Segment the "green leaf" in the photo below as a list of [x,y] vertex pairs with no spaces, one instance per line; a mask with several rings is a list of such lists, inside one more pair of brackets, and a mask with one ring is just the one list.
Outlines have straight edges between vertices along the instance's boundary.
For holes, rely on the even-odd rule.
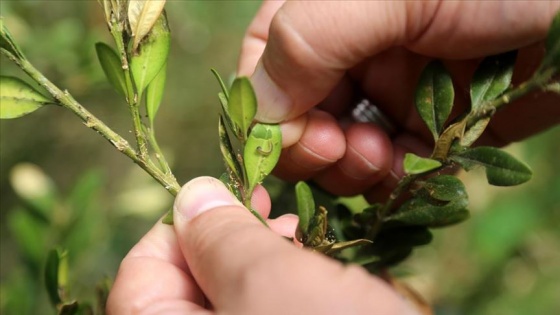
[[[211,71],[219,83],[222,90],[223,96],[225,96],[226,103],[227,105],[227,100],[229,100],[229,94],[228,89],[223,80],[219,74],[216,70],[212,68]],[[221,97],[220,98],[221,100]]]
[[425,68],[420,77],[416,91],[415,100],[417,110],[436,140],[443,129],[444,124],[449,116],[453,105],[454,97],[454,92],[452,80],[450,75],[440,61],[433,61]]
[[549,67],[551,66],[558,69],[560,68],[560,9],[556,14],[553,20],[549,29],[545,43],[546,53],[543,59],[542,63],[542,67]]
[[62,298],[60,295],[60,290],[62,286],[60,282],[62,268],[61,267],[67,263],[62,261],[67,259],[67,253],[57,249],[52,249],[48,253],[44,276],[45,278],[45,283],[46,287],[51,303],[55,306],[62,302]]
[[144,90],[157,75],[166,63],[168,57],[170,45],[170,31],[167,22],[166,14],[161,14],[151,31],[140,45],[138,52],[133,54],[131,60],[130,67],[136,87],[139,98],[140,100]]
[[0,48],[6,51],[15,57],[19,59],[23,59],[25,58],[21,50],[17,45],[14,40],[4,23],[3,17],[0,16]]
[[310,188],[304,181],[299,181],[295,187],[297,203],[297,211],[299,220],[298,223],[298,230],[302,233],[307,233],[309,226],[311,218],[315,215],[316,210],[315,206],[315,202]]
[[243,171],[238,159],[233,148],[228,134],[223,120],[222,115],[219,115],[219,128],[220,148],[223,159],[227,167],[229,175],[234,177],[232,180],[238,183],[243,180]]
[[162,223],[168,225],[173,225],[174,223],[173,214],[173,210],[171,209],[167,211],[165,215],[162,219]]
[[509,154],[503,151],[493,147],[479,147],[467,150],[459,154],[451,156],[451,159],[458,163],[467,170],[469,170],[478,165],[485,167],[487,179],[489,184],[497,186],[512,186],[524,183],[532,177],[532,172],[527,165]]
[[232,85],[229,96],[228,107],[229,114],[232,121],[238,130],[239,134],[237,134],[238,138],[243,139],[247,138],[247,133],[251,125],[257,110],[257,102],[255,94],[251,84],[247,77],[241,77],[235,79]]
[[[273,170],[280,156],[282,139],[281,131],[279,125],[256,123],[253,127],[250,133],[244,148],[243,157],[248,183],[248,192],[252,193],[253,189]],[[232,97],[233,100],[233,92]]]
[[126,96],[126,86],[124,74],[121,61],[119,57],[115,51],[109,46],[103,43],[99,42],[95,46],[98,59],[107,78],[109,82],[121,95]]
[[18,78],[6,76],[0,76],[0,119],[11,119],[20,117],[30,113],[52,102],[46,97],[37,91],[28,84]]
[[454,224],[464,220],[470,215],[466,208],[468,204],[468,197],[464,186],[462,182],[453,176],[447,175],[441,175],[429,179],[422,183],[421,188],[414,192],[414,197],[405,202],[394,214],[385,218],[385,222],[386,226],[409,226],[413,225],[435,227],[439,227]]
[[165,4],[165,0],[129,0],[128,5],[128,20],[133,41],[133,51],[135,51],[140,43],[153,27],[155,27],[156,22],[162,13]]
[[471,110],[475,110],[488,101],[494,100],[506,91],[510,85],[516,59],[517,51],[513,51],[485,58],[478,67],[473,77],[470,88],[471,104]]
[[406,153],[403,164],[405,173],[410,174],[419,174],[423,173],[439,168],[442,164],[438,161],[433,159],[420,157],[412,153]]
[[469,217],[469,212],[466,208],[468,202],[450,202],[444,206],[440,206],[429,202],[423,198],[413,198],[403,204],[399,209],[398,213],[386,218],[385,221],[388,226],[418,226],[441,227],[458,223],[465,220]]
[[414,194],[423,196],[425,198],[431,198],[440,201],[467,200],[468,197],[465,188],[464,184],[456,177],[451,175],[441,175],[430,178],[421,183],[421,188]]
[[226,123],[226,124],[231,132],[239,138],[237,135],[239,135],[240,134],[239,129],[232,121],[229,113],[228,106],[228,100],[224,93],[219,91],[218,95],[220,102],[223,114],[223,117]]
[[167,65],[165,63],[154,79],[151,81],[146,90],[146,112],[152,126],[164,95],[165,86],[166,82]]

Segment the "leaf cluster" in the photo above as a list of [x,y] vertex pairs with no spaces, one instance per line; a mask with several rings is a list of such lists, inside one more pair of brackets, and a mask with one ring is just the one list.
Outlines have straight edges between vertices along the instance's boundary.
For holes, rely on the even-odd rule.
[[254,190],[274,168],[280,156],[282,140],[280,127],[276,124],[264,124],[253,121],[257,110],[257,100],[249,79],[245,77],[235,78],[229,90],[216,71],[212,70],[223,90],[218,95],[223,113],[219,117],[219,123],[218,127],[221,153],[226,167],[226,172],[220,178],[237,198],[258,218],[264,223],[264,219],[256,211],[251,208],[251,198]]
[[[421,157],[408,152],[403,162],[403,168],[406,174],[400,181],[386,202],[373,204],[362,210],[351,211],[340,204],[328,219],[327,210],[321,207],[316,208],[309,188],[303,182],[296,185],[299,221],[296,237],[307,247],[322,249],[325,244],[337,244],[335,239],[329,239],[328,235],[339,235],[342,242],[361,246],[336,257],[342,260],[360,263],[374,273],[402,261],[412,253],[414,247],[429,243],[432,238],[430,229],[443,227],[459,223],[469,217],[468,196],[463,183],[455,176],[445,174],[460,167],[468,171],[477,168],[485,168],[488,183],[497,186],[512,186],[521,184],[531,179],[532,173],[528,166],[503,150],[491,146],[471,147],[484,132],[495,112],[516,98],[530,91],[527,87],[545,88],[559,83],[555,79],[559,70],[558,50],[560,19],[559,13],[552,24],[547,40],[547,52],[540,67],[532,78],[515,88],[511,84],[517,52],[513,51],[486,58],[481,62],[472,79],[470,90],[471,105],[456,117],[451,117],[454,107],[455,92],[451,76],[441,61],[434,61],[427,65],[419,78],[415,98],[416,110],[433,137],[434,147],[430,157]],[[330,231],[327,222],[332,222],[340,231]]]

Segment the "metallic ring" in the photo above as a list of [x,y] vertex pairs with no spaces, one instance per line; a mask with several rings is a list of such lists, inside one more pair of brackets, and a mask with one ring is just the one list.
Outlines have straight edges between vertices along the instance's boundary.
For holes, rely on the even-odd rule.
[[386,115],[382,113],[380,109],[376,106],[366,99],[361,99],[361,100],[352,111],[352,115],[353,119],[357,122],[366,122],[373,123],[379,126],[389,135],[393,135],[396,131],[396,127]]

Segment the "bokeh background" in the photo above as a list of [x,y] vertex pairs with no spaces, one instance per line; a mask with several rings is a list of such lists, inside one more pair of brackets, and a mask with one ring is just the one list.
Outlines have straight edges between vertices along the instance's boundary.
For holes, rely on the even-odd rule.
[[[172,198],[148,176],[70,113],[61,108],[47,107],[21,119],[0,121],[0,314],[54,314],[45,290],[42,274],[47,253],[52,248],[66,248],[69,256],[71,297],[94,303],[95,286],[106,277],[113,277],[122,258],[131,247],[172,204]],[[560,149],[558,142],[560,127],[555,128],[508,148],[511,153],[529,163],[534,171],[534,179],[529,183],[516,188],[502,189],[488,186],[481,171],[462,175],[470,195],[472,218],[465,223],[449,228],[434,231],[434,242],[420,249],[404,264],[393,271],[434,305],[437,314],[557,314],[560,304]],[[156,120],[157,136],[181,183],[200,175],[219,176],[223,170],[216,134],[219,87],[209,70],[214,67],[225,77],[234,73],[241,40],[245,29],[259,6],[260,1],[168,1],[167,10],[172,32],[172,45],[165,98]],[[121,134],[130,136],[127,107],[105,80],[95,54],[94,44],[99,41],[112,43],[104,23],[100,7],[96,1],[4,1],[0,1],[0,14],[30,61],[57,85],[70,91],[76,99]],[[2,75],[25,76],[3,56],[0,62]],[[280,183],[274,182],[275,192],[285,191]],[[283,205],[294,197],[282,195]]]

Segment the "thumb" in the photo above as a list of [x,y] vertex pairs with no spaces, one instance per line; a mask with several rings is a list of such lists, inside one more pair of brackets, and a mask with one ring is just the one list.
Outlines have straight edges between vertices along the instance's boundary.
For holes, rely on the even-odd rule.
[[384,314],[415,314],[403,300],[382,281],[371,276],[360,267],[352,266],[345,267],[338,263],[312,252],[299,249],[265,227],[255,218],[234,198],[223,184],[214,178],[202,177],[193,180],[185,185],[176,200],[174,211],[174,226],[179,244],[193,277],[217,313],[240,314],[363,314],[367,313]]
[[239,286],[240,277],[249,273],[254,266],[254,262],[273,259],[287,250],[296,250],[290,244],[277,234],[268,229],[249,212],[229,191],[219,180],[209,177],[201,177],[191,181],[184,186],[176,199],[174,210],[174,225],[180,246],[192,274],[199,286],[216,309],[230,309],[241,302]]

